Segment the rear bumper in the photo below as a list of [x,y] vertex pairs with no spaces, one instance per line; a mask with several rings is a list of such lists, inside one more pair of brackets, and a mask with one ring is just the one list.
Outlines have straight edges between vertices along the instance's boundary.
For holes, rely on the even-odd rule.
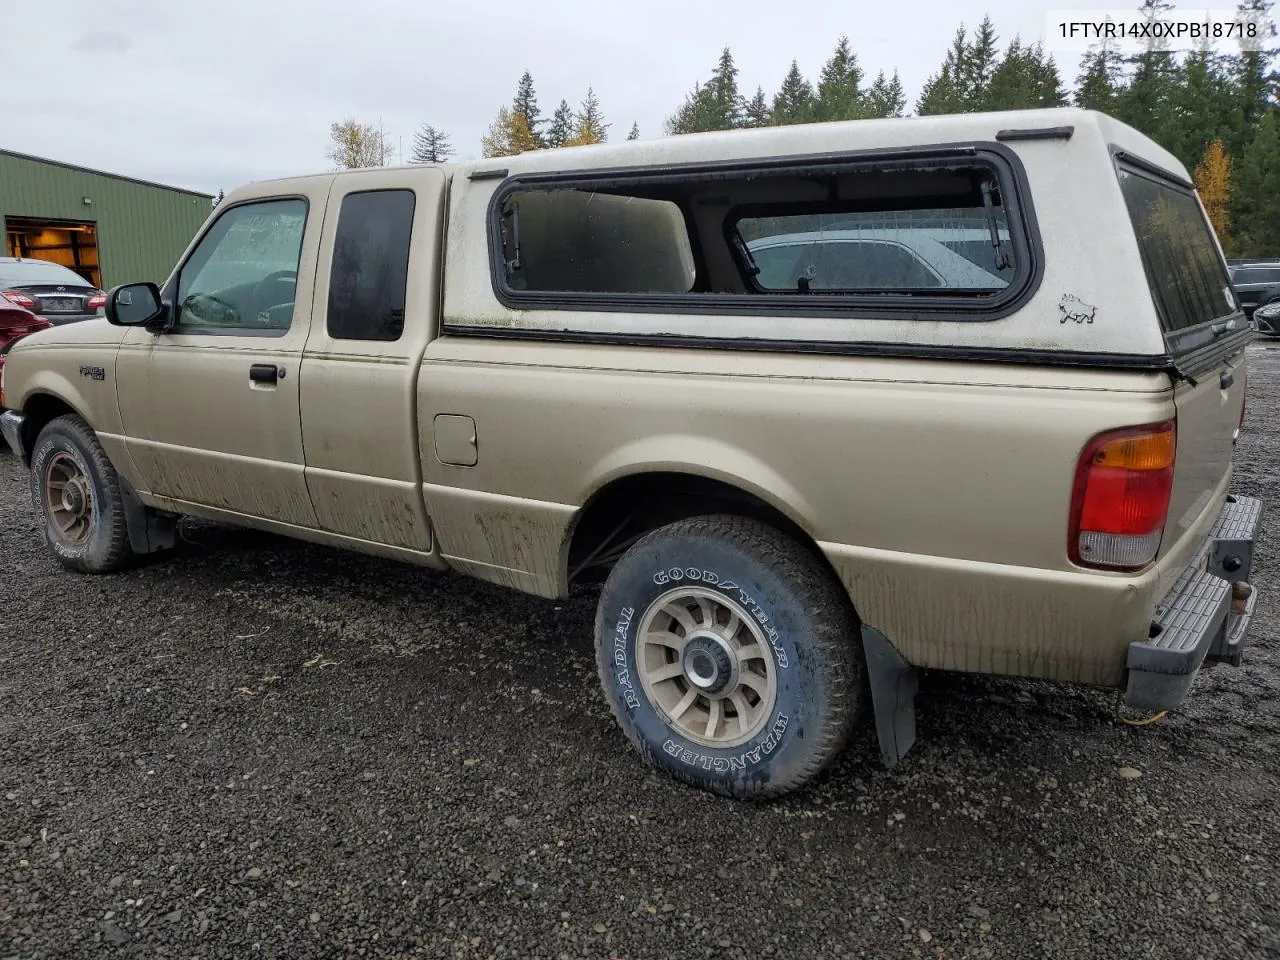
[[1155,610],[1150,639],[1129,644],[1127,660],[1128,678],[1124,703],[1134,709],[1151,711],[1170,710],[1181,703],[1205,660],[1240,664],[1258,594],[1250,584],[1254,542],[1261,523],[1262,502],[1252,497],[1230,496],[1204,544]]
[[25,462],[26,456],[22,443],[22,428],[24,420],[22,415],[14,411],[0,411],[0,433],[13,451]]

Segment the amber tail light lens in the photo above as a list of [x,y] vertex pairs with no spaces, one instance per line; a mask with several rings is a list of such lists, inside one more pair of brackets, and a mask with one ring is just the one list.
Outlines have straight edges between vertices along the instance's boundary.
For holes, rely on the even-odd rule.
[[1092,438],[1080,456],[1075,476],[1068,547],[1069,559],[1079,566],[1116,570],[1139,570],[1154,560],[1159,550],[1168,511],[1173,482],[1177,427],[1172,420],[1161,423],[1105,432]]

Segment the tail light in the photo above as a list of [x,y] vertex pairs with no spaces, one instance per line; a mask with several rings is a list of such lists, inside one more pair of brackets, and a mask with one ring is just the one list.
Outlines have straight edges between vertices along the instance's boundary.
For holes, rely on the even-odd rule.
[[99,292],[88,298],[86,302],[86,308],[90,310],[95,310],[104,307],[106,303],[106,293]]
[[14,291],[4,291],[3,296],[11,302],[28,310],[35,310],[37,306],[36,300],[30,296]]
[[1137,570],[1151,562],[1158,553],[1167,516],[1173,483],[1177,428],[1172,420],[1156,424],[1105,432],[1092,438],[1081,454],[1074,481],[1068,551],[1071,562],[1081,566],[1117,570]]

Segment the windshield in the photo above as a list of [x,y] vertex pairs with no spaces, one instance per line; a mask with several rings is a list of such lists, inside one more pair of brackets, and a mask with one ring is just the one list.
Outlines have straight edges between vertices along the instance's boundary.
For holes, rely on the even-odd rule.
[[47,261],[25,260],[0,263],[0,286],[9,286],[25,284],[55,284],[83,286],[91,286],[81,277],[63,266]]
[[1195,326],[1232,314],[1237,309],[1225,263],[1215,242],[1210,225],[1193,193],[1170,183],[1127,169],[1121,172],[1121,184],[1142,257],[1148,282],[1166,333]]

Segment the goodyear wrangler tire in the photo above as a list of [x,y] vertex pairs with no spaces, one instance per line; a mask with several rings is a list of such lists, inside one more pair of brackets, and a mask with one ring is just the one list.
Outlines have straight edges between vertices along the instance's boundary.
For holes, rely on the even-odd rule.
[[844,747],[863,696],[863,666],[855,619],[842,590],[815,556],[771,526],[734,515],[685,520],[656,530],[637,542],[613,569],[602,592],[596,623],[597,664],[606,696],[621,729],[649,764],[687,783],[729,796],[762,798],[784,794],[809,782]]
[[65,415],[52,420],[41,431],[32,450],[30,480],[33,500],[42,523],[46,544],[65,567],[76,572],[101,573],[114,571],[124,566],[132,556],[127,529],[125,509],[116,472],[91,428],[77,415]]

